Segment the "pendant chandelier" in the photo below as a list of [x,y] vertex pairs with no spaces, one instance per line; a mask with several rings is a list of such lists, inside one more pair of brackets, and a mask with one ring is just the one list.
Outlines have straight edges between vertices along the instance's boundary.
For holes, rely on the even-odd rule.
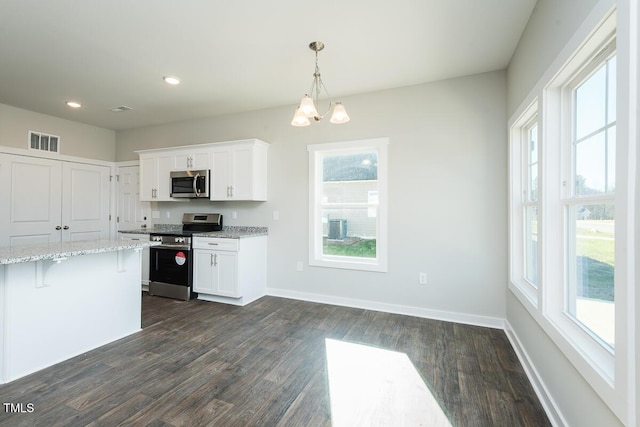
[[[318,52],[324,48],[324,43],[319,41],[315,41],[309,44],[309,48],[315,52],[315,67],[314,78],[310,90],[302,99],[294,115],[291,125],[299,127],[307,126],[311,123],[310,119],[317,121],[322,120],[329,112],[333,110],[330,120],[331,123],[340,124],[348,122],[350,119],[344,107],[341,102],[333,102],[322,80],[318,64]],[[320,107],[319,100],[320,96],[323,91],[328,99],[328,109],[322,114],[319,113]]]

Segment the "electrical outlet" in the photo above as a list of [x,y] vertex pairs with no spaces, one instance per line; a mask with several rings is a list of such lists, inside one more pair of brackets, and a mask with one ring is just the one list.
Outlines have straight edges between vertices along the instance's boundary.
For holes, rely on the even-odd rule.
[[279,220],[279,211],[275,210],[273,212],[273,220]]
[[232,211],[232,214],[231,215],[232,219],[237,219],[237,211]]
[[419,275],[419,284],[422,285],[426,285],[427,283],[427,273],[425,272],[420,272]]
[[302,261],[298,261],[297,264],[296,269],[297,267],[297,271],[303,271],[303,263]]

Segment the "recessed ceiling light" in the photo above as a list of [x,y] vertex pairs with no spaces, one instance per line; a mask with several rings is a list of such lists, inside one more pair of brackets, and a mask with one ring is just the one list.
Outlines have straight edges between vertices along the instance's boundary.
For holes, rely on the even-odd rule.
[[80,108],[81,106],[81,104],[77,102],[73,101],[69,101],[65,103],[67,104],[66,105],[72,108]]
[[170,76],[167,76],[163,77],[163,79],[167,84],[173,85],[177,85],[181,82],[180,81],[177,77]]

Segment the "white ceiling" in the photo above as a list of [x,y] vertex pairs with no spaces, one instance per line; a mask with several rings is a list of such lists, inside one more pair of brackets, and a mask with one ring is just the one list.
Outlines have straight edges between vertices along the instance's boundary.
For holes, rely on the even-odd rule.
[[[293,0],[0,0],[0,103],[71,120],[116,130],[202,117],[290,105],[292,114],[300,98],[310,88],[314,67],[314,53],[307,46],[313,40],[323,41],[326,47],[318,56],[324,82],[334,99],[347,95],[409,85],[501,69],[507,66],[537,0],[327,0],[319,3]],[[176,75],[183,83],[172,88],[161,81],[164,75]],[[132,107],[132,112],[112,113],[109,108],[122,105]],[[72,110],[64,104],[68,100],[76,100],[84,106],[78,110]]]

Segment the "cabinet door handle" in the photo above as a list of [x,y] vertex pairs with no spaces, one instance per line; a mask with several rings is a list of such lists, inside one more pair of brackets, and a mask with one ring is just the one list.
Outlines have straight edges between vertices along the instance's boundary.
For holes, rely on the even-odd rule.
[[233,186],[230,186],[230,189],[231,197],[233,197]]
[[217,260],[218,256],[217,254],[214,254],[214,264],[212,265],[217,266],[218,264]]
[[217,243],[210,243],[212,242],[208,243],[208,245],[216,246],[219,244]]
[[213,267],[214,263],[214,254],[211,254],[211,264]]

